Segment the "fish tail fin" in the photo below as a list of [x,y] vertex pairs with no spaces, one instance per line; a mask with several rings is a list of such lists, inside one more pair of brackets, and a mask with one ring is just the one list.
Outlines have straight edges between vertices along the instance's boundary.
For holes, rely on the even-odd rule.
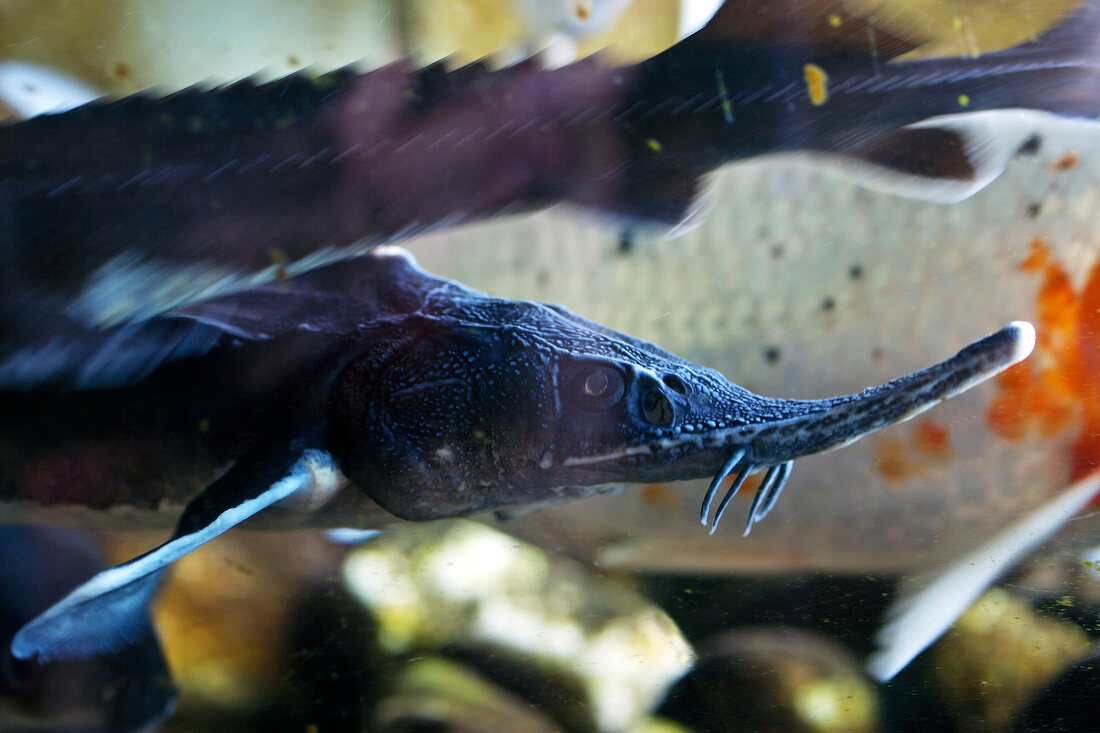
[[[1100,0],[1088,0],[1066,14],[1050,28],[1035,38],[1012,47],[979,56],[987,61],[1018,71],[1019,84],[1008,82],[990,90],[991,101],[999,107],[1014,106],[1050,112],[1063,116],[1096,119],[1100,116]],[[997,99],[1002,94],[1011,98]]]
[[832,173],[872,189],[909,198],[947,204],[958,202],[982,189],[1003,172],[1012,157],[1049,122],[1044,115],[1097,122],[1100,118],[1100,0],[1087,0],[1033,38],[1010,47],[985,53],[973,48],[969,58],[940,56],[932,48],[918,47],[912,51],[920,56],[901,55],[889,66],[910,68],[912,79],[935,78],[941,85],[936,94],[958,103],[952,111],[930,115],[927,119],[867,138],[855,138],[846,145],[812,152]]

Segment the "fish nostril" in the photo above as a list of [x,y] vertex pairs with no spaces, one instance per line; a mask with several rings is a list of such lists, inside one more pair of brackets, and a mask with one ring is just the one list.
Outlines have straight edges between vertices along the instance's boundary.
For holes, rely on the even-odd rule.
[[651,424],[662,427],[666,427],[672,424],[674,417],[674,408],[666,396],[658,389],[645,390],[641,396],[640,405],[644,419]]
[[673,374],[668,374],[663,376],[662,380],[665,385],[674,392],[682,395],[687,393],[687,386],[679,377]]

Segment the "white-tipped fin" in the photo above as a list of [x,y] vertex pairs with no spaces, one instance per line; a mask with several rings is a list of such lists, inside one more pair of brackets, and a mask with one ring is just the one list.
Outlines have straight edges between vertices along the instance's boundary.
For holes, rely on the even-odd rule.
[[20,629],[12,639],[11,650],[14,656],[21,659],[36,657],[42,663],[60,659],[81,659],[118,650],[135,642],[148,632],[148,604],[155,593],[162,573],[170,564],[260,511],[292,495],[312,488],[318,475],[323,479],[335,469],[332,457],[323,451],[311,449],[305,451],[283,476],[258,495],[226,508],[211,517],[195,517],[200,526],[196,530],[178,536],[157,548],[128,562],[97,574]]
[[881,682],[889,681],[947,630],[999,575],[1032,551],[1071,518],[1100,491],[1100,471],[1072,485],[1055,499],[1010,527],[975,551],[961,558],[936,577],[914,583],[914,591],[907,590],[888,611],[888,624],[875,636],[878,649],[867,661],[868,672]]
[[24,62],[9,61],[0,64],[0,101],[23,119],[46,113],[58,113],[92,101],[100,96],[95,90],[71,78],[48,69]]
[[949,204],[964,200],[988,185],[1001,174],[1029,133],[1024,124],[1028,116],[1013,110],[941,116],[888,132],[845,149],[812,155],[826,170],[844,179],[876,191],[934,203]]

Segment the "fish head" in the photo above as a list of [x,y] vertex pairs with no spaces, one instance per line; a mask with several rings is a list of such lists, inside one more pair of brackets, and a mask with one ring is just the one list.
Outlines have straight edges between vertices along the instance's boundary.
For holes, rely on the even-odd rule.
[[449,283],[432,293],[414,313],[371,330],[368,346],[337,375],[333,387],[332,444],[344,474],[388,511],[404,519],[423,520],[470,514],[505,507],[526,507],[586,496],[612,485],[715,477],[702,505],[704,525],[720,482],[733,473],[735,480],[717,515],[750,473],[766,471],[750,515],[750,526],[769,512],[796,458],[843,445],[885,425],[908,418],[1000,371],[1029,353],[1035,338],[1031,325],[1017,322],[970,346],[944,362],[858,394],[820,400],[771,399],[750,393],[714,370],[691,363],[656,346],[579,317],[562,307],[498,299]]
[[752,423],[758,398],[709,369],[551,305],[491,298],[465,289],[448,288],[416,313],[382,329],[336,379],[334,411],[342,471],[390,512],[407,519],[441,518],[511,506],[531,505],[591,494],[606,485],[655,480],[670,473],[687,476],[710,474],[725,461],[716,444],[701,452],[696,427]]

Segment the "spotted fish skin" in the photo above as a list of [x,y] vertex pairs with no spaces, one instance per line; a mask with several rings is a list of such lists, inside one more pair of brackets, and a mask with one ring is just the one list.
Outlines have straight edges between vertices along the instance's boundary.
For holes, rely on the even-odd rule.
[[[0,386],[30,386],[81,361],[68,344],[88,330],[139,322],[190,304],[280,280],[426,229],[568,202],[599,212],[626,225],[679,223],[694,212],[701,176],[726,162],[779,152],[825,153],[889,175],[903,193],[947,200],[977,190],[1000,170],[987,140],[955,125],[912,125],[935,115],[1022,106],[1071,116],[1100,114],[1094,47],[1099,14],[1094,0],[1035,42],[973,58],[888,62],[914,45],[881,31],[869,47],[866,23],[810,32],[789,20],[757,32],[744,21],[760,8],[744,0],[729,0],[706,28],[645,63],[609,68],[594,57],[551,71],[528,61],[498,71],[479,64],[450,71],[438,65],[416,70],[403,61],[363,74],[347,69],[318,76],[301,73],[261,85],[246,81],[215,89],[191,88],[162,98],[146,93],[0,127]],[[181,338],[175,347],[151,356],[133,375],[145,374],[163,361],[201,352],[211,344]],[[108,363],[78,388],[127,381]]]

